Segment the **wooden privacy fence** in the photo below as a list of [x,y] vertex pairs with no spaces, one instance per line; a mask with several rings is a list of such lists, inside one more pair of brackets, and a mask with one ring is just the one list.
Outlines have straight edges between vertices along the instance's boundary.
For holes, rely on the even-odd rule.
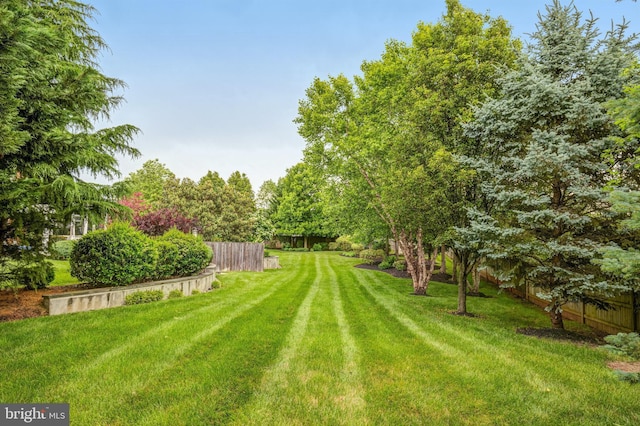
[[[563,317],[577,321],[608,333],[614,334],[620,332],[626,332],[639,331],[640,325],[640,309],[636,309],[638,296],[631,291],[613,298],[605,300],[612,305],[613,309],[609,310],[601,310],[592,305],[585,304],[581,302],[572,302],[568,303],[563,306]],[[528,284],[514,288],[507,288],[508,291],[521,297],[541,307],[546,307],[549,302],[536,296],[541,290]],[[489,273],[486,269],[482,274],[487,280],[492,282],[497,283],[497,279]]]
[[261,243],[243,243],[221,242],[207,242],[206,244],[211,247],[214,253],[212,263],[216,265],[218,271],[222,272],[229,271],[248,271],[263,272],[264,268],[264,245]]

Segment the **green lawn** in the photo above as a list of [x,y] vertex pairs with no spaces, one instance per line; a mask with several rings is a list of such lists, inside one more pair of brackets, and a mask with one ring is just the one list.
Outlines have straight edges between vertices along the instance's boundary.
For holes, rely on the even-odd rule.
[[469,300],[469,309],[481,318],[453,317],[457,291],[454,285],[432,283],[429,297],[411,296],[411,283],[379,272],[352,268],[357,261],[330,253],[279,253],[283,269],[261,273],[234,273],[221,276],[222,288],[210,293],[149,304],[0,324],[0,347],[2,351],[0,402],[70,402],[72,425],[190,425],[223,424],[290,425],[294,424],[401,425],[419,424],[520,425],[640,425],[640,387],[618,381],[606,366],[607,355],[599,349],[523,336],[513,332],[519,326],[548,326],[548,318],[540,311],[487,287],[481,290],[494,298]]
[[70,275],[70,268],[69,261],[65,260],[48,260],[54,264],[55,274],[55,278],[50,284],[50,286],[58,286],[62,285],[75,284],[80,281],[74,277]]

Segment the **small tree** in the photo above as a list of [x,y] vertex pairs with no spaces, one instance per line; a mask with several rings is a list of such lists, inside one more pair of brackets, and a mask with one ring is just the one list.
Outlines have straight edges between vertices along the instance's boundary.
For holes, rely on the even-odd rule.
[[135,216],[132,225],[149,236],[159,236],[173,228],[185,233],[191,233],[196,226],[196,221],[185,217],[178,212],[176,208],[162,208],[140,216]]

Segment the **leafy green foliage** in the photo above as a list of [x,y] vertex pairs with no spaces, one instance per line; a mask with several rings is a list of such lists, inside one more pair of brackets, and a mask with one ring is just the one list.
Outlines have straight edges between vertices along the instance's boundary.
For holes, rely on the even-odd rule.
[[14,283],[17,285],[23,285],[28,289],[39,289],[47,287],[55,278],[55,274],[53,264],[50,262],[37,262],[39,263],[22,264],[14,270]]
[[162,300],[164,298],[164,294],[162,290],[148,290],[146,291],[138,291],[130,294],[125,297],[125,305],[133,305],[149,303]]
[[328,229],[323,211],[324,205],[321,196],[321,191],[326,181],[305,163],[298,163],[287,170],[285,177],[279,179],[277,186],[277,207],[272,219],[275,226],[277,235],[290,236],[294,235],[309,236],[329,236],[330,232]]
[[184,295],[182,291],[178,289],[176,289],[171,291],[170,291],[168,295],[168,299],[171,299],[183,297]]
[[393,267],[396,261],[396,256],[386,256],[383,261],[378,265],[379,269],[389,269]]
[[633,384],[635,384],[640,383],[640,373],[628,372],[621,371],[616,369],[615,373],[619,380]]
[[90,232],[77,242],[73,248],[70,261],[71,267],[71,274],[79,279],[95,284],[109,286],[123,286],[153,277],[158,255],[156,250],[150,239],[141,232],[136,230],[126,223],[113,223],[108,229]]
[[63,240],[59,241],[56,241],[52,246],[50,250],[50,255],[52,259],[61,260],[67,260],[70,258],[73,247],[75,244],[75,240]]
[[[164,190],[166,195],[162,206],[169,208],[174,208],[185,217],[196,219],[200,235],[207,241],[249,241],[256,238],[256,222],[263,219],[258,217],[250,182],[246,175],[234,171],[226,183],[217,172],[210,171],[196,183],[190,179],[170,179],[165,182]],[[260,236],[269,234],[271,230],[269,222],[261,221]]]
[[[55,229],[57,223],[66,223],[73,213],[104,220],[105,215],[122,211],[122,207],[112,201],[121,195],[120,189],[86,182],[77,177],[83,174],[113,178],[119,175],[116,155],[136,156],[140,153],[130,145],[138,129],[130,125],[99,129],[95,126],[123,101],[119,91],[125,86],[122,81],[103,75],[95,62],[106,45],[104,41],[88,24],[95,12],[91,6],[71,0],[32,2],[8,0],[0,4],[0,120],[0,260],[1,281],[33,269],[32,265],[42,263],[42,271],[46,270],[42,235],[46,229]],[[19,247],[30,247],[28,251]]]
[[402,259],[398,259],[393,263],[393,267],[398,270],[401,271],[406,271],[407,268],[406,261]]
[[[351,251],[354,244],[350,236],[346,235],[341,235],[343,236],[338,237],[335,242],[331,242],[328,246],[329,250],[336,251]],[[359,251],[358,249],[353,251]]]
[[635,332],[630,333],[620,333],[613,335],[606,336],[604,339],[607,344],[604,348],[615,354],[624,355],[640,360],[640,335]]
[[129,191],[134,194],[141,194],[142,198],[154,209],[160,207],[165,196],[164,183],[171,179],[175,179],[174,173],[167,168],[165,164],[160,163],[158,159],[154,159],[145,162],[140,169],[134,172],[130,173],[128,177],[124,181]]
[[163,236],[158,238],[158,241],[167,242],[174,245],[177,249],[177,254],[172,264],[174,268],[171,276],[187,276],[192,275],[201,271],[210,263],[213,254],[210,248],[203,242],[201,238],[190,234],[186,234],[174,229],[167,231]]
[[179,257],[179,250],[177,245],[172,242],[155,239],[151,240],[155,246],[157,254],[157,260],[154,272],[154,279],[163,279],[173,277],[176,273],[176,262]]
[[379,249],[366,249],[359,252],[358,257],[364,260],[369,264],[373,264],[382,262],[385,257],[384,251]]
[[[342,75],[323,80],[315,79],[298,105],[299,134],[306,140],[305,161],[328,176],[329,209],[342,227],[352,229],[367,242],[392,236],[402,248],[410,263],[415,293],[426,294],[429,279],[425,250],[437,240],[451,239],[453,225],[466,225],[465,207],[478,200],[466,200],[478,193],[472,185],[472,173],[455,162],[454,154],[476,151],[476,147],[462,136],[461,120],[471,116],[471,105],[494,91],[496,75],[501,65],[513,63],[518,44],[512,41],[509,27],[503,19],[494,19],[462,7],[459,1],[448,0],[446,13],[437,24],[419,24],[410,45],[394,40],[388,41],[379,60],[362,63],[363,75],[351,81]],[[465,261],[467,270],[471,261]]]

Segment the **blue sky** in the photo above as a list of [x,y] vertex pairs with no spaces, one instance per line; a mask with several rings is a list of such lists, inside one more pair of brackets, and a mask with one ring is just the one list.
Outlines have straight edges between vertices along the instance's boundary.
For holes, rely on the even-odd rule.
[[[120,158],[120,168],[124,176],[138,169],[145,161],[157,158],[178,176],[199,179],[209,170],[218,171],[225,179],[236,169],[248,175],[256,191],[263,181],[284,176],[286,169],[301,160],[304,141],[299,137],[294,123],[298,102],[314,78],[342,73],[350,77],[358,73],[362,60],[375,60],[383,52],[385,41],[391,39],[408,41],[418,22],[436,22],[445,10],[445,0],[293,1],[287,0],[86,0],[98,10],[92,25],[110,46],[99,59],[104,74],[124,80],[129,85],[123,94],[127,101],[112,114],[110,125],[125,123],[137,125],[142,131],[133,144],[143,153],[140,159]],[[507,19],[512,26],[514,34],[526,40],[526,34],[534,31],[538,13],[552,0],[461,0],[464,6]],[[606,29],[626,17],[633,31],[640,32],[640,4],[627,0],[575,0],[574,4],[587,16],[590,9]]]

